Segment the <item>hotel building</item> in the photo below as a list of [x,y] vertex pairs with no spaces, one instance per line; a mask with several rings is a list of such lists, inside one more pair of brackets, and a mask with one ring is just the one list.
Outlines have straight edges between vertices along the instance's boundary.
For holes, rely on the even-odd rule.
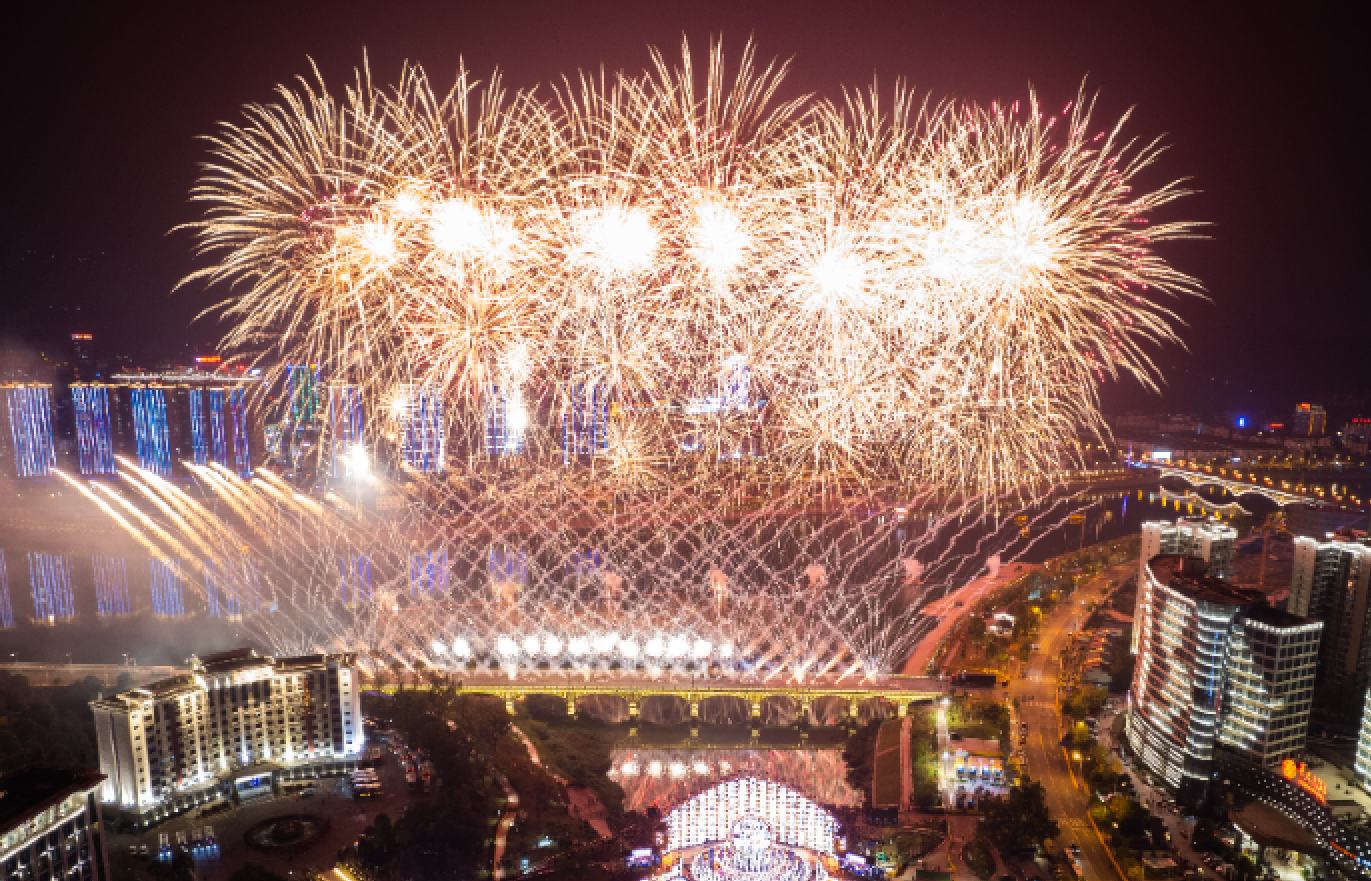
[[1182,799],[1192,803],[1205,799],[1218,748],[1224,748],[1239,761],[1268,768],[1300,753],[1304,743],[1323,623],[1269,608],[1259,592],[1234,587],[1208,574],[1206,560],[1166,554],[1152,558],[1144,567],[1135,626],[1139,648],[1126,719],[1127,738],[1133,751],[1146,766],[1179,790]]
[[260,657],[248,648],[192,660],[192,672],[92,702],[102,772],[106,775],[101,799],[139,817],[159,817],[226,794],[244,798],[270,792],[275,781],[304,769],[312,774],[344,771],[365,747],[355,655],[349,653],[288,658]]
[[99,794],[104,778],[95,771],[31,768],[0,777],[0,866],[7,881],[105,881],[110,878]]

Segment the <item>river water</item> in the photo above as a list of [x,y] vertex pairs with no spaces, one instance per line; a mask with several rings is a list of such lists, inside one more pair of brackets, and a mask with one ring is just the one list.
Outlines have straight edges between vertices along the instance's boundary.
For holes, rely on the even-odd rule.
[[[65,553],[41,552],[0,531],[0,659],[60,663],[121,663],[126,656],[144,664],[179,664],[193,653],[204,654],[251,642],[250,632],[240,622],[170,601],[165,587],[173,576],[188,580],[188,573],[168,573],[163,565],[131,547],[117,551],[106,542],[95,552],[82,553],[80,536],[64,539]],[[934,536],[918,511],[908,513],[909,524],[900,528],[880,551],[887,559],[907,553],[913,542],[921,542],[917,553],[926,583],[943,584],[952,591],[984,571],[988,560],[1038,562],[1082,546],[1136,532],[1143,521],[1204,513],[1202,507],[1168,501],[1155,484],[1125,490],[1101,488],[1057,496],[1009,513],[999,523],[978,519],[941,524]],[[1078,523],[1070,522],[1072,512],[1081,515]]]

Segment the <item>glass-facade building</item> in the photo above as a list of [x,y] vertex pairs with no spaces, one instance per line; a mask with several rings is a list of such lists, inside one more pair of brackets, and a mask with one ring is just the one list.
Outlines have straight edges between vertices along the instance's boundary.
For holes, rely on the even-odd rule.
[[[1181,519],[1174,523],[1159,521],[1142,523],[1138,581],[1140,588],[1146,579],[1146,563],[1157,555],[1177,555],[1197,557],[1205,561],[1205,573],[1215,578],[1226,579],[1235,572],[1234,561],[1237,530],[1218,522],[1205,519]],[[1139,631],[1135,625],[1131,650],[1137,655]],[[1135,608],[1135,623],[1139,616]]]
[[1222,745],[1254,763],[1269,767],[1303,747],[1321,624],[1269,608],[1260,593],[1231,586],[1208,574],[1204,559],[1174,555],[1155,556],[1144,566],[1134,627],[1139,650],[1126,719],[1127,739],[1139,760],[1180,792],[1183,799],[1194,803],[1206,798],[1217,746]]

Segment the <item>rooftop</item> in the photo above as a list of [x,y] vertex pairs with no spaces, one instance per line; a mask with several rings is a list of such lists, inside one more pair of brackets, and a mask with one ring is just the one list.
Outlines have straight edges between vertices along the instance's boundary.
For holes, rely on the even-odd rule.
[[1261,592],[1247,588],[1242,588],[1203,573],[1206,564],[1201,558],[1178,555],[1159,555],[1148,561],[1148,567],[1156,581],[1169,587],[1196,601],[1233,606],[1246,606],[1264,604],[1266,599]]
[[95,788],[106,776],[95,770],[82,769],[29,768],[0,777],[0,835],[5,834],[26,819],[77,792]]
[[1300,616],[1265,605],[1259,605],[1251,608],[1245,612],[1244,617],[1267,625],[1274,628],[1281,629],[1302,627],[1307,625],[1320,623],[1313,619]]
[[1230,813],[1230,819],[1236,826],[1263,846],[1273,846],[1306,854],[1316,855],[1322,853],[1322,847],[1309,831],[1286,816],[1276,809],[1258,801],[1254,801]]

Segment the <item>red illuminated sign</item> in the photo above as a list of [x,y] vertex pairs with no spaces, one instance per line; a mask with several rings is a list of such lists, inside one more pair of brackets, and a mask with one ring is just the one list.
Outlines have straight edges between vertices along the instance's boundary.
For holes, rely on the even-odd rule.
[[1314,797],[1321,803],[1326,803],[1327,797],[1326,784],[1321,779],[1309,772],[1304,762],[1297,762],[1292,759],[1284,759],[1281,765],[1282,776],[1299,786]]

